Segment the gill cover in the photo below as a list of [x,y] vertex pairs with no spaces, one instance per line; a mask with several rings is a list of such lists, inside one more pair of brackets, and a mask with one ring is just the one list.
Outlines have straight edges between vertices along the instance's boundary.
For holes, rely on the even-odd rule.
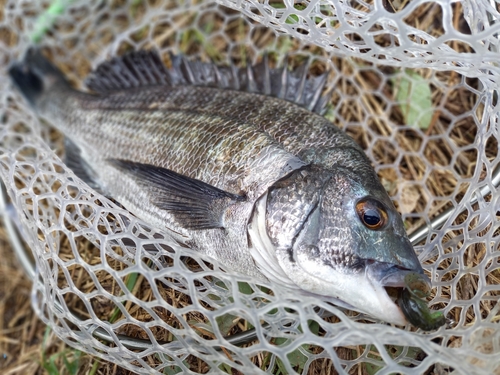
[[385,192],[376,179],[366,176],[364,181],[352,176],[351,171],[340,168],[331,170],[315,165],[311,165],[294,172],[271,187],[265,198],[265,211],[263,198],[259,201],[250,226],[250,235],[254,243],[260,242],[261,261],[265,261],[262,253],[266,254],[267,264],[274,259],[279,265],[279,270],[263,266],[266,276],[283,284],[296,285],[310,293],[336,298],[353,307],[385,321],[402,325],[406,323],[404,315],[385,290],[385,286],[404,287],[404,276],[410,272],[423,273],[421,266],[405,233],[402,221]]

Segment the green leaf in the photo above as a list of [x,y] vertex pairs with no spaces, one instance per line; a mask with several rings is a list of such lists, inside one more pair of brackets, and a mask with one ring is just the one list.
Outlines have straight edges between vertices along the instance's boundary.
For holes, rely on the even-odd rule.
[[47,358],[46,355],[47,344],[51,330],[50,326],[46,326],[43,339],[42,342],[42,357],[41,366],[46,370],[49,375],[59,375],[59,370],[55,363],[55,359],[57,358],[58,354],[58,353],[55,354]]
[[237,317],[233,315],[229,314],[224,314],[224,315],[217,317],[216,320],[218,326],[220,331],[223,335],[224,336],[228,334],[230,330],[234,327],[235,323],[234,322]]
[[182,372],[182,369],[178,366],[174,366],[172,367],[165,367],[163,373],[169,375],[174,375],[178,374]]
[[379,366],[375,364],[366,362],[364,363],[365,369],[368,374],[369,375],[374,375],[380,370],[383,368],[384,363],[380,361],[380,355],[376,346],[371,344],[370,348],[370,352],[368,354],[368,358],[370,358],[376,360],[376,362],[380,363],[380,366]]
[[420,355],[424,352],[423,351],[421,348],[415,347],[409,347],[408,350],[406,357],[415,359]]
[[336,116],[335,109],[329,104],[328,103],[326,112],[324,115],[325,118],[331,122],[334,123]]
[[[287,355],[290,364],[294,367],[298,366],[298,372],[301,373],[308,359],[308,357],[301,352],[299,348],[297,348],[297,349]],[[303,345],[302,348],[307,351],[308,345]]]
[[319,330],[320,326],[319,323],[315,320],[309,320],[308,323],[309,330],[314,334],[317,335],[319,335]]
[[126,286],[129,291],[132,291],[135,286],[139,274],[137,273],[129,273],[131,274],[127,275]]
[[46,33],[53,25],[58,16],[62,14],[65,10],[74,0],[53,0],[47,10],[40,15],[36,21],[33,32],[31,36],[33,43],[39,43],[45,35]]
[[[139,274],[137,273],[131,273],[125,276],[125,283],[128,290],[132,291],[136,284]],[[121,313],[121,311],[117,306],[113,311],[109,320],[110,323],[114,323],[117,320]]]
[[396,95],[396,99],[399,104],[406,123],[411,126],[427,130],[430,125],[433,114],[433,109],[431,96],[432,94],[428,81],[417,73],[410,70],[406,70],[404,76],[391,79]]
[[232,374],[233,373],[232,368],[231,366],[225,363],[222,363],[219,367],[221,370],[229,374]]
[[229,290],[228,286],[224,283],[225,282],[221,280],[214,277],[213,280],[215,285],[226,290]]
[[[380,362],[380,366],[372,363],[365,362],[364,364],[365,370],[368,375],[374,375],[378,373],[384,366],[383,362]],[[401,346],[388,346],[387,349],[387,353],[394,359],[400,356],[405,348]],[[422,354],[422,349],[415,347],[408,347],[408,350],[404,358],[411,358],[416,359],[418,355]],[[370,350],[370,354],[368,354],[368,357],[376,360],[379,362],[380,355],[375,355],[371,353],[378,353],[377,346],[371,345]],[[411,362],[403,360],[399,362],[402,365],[410,365]]]
[[74,357],[75,359],[71,362],[69,362],[66,356],[67,355],[63,355],[63,361],[70,375],[76,375],[78,371],[79,367],[81,352],[75,349],[74,353]]
[[[309,358],[305,355],[297,347],[297,349],[286,355],[291,367],[297,367],[297,372],[301,374],[303,370],[308,359]],[[278,373],[284,374],[288,373],[284,364],[278,357],[276,361],[279,371]],[[302,348],[306,349],[309,345],[303,345]]]
[[43,365],[44,369],[47,371],[49,375],[60,375],[59,370],[56,364],[55,363],[55,358],[51,357],[50,356],[49,360],[44,362]]
[[238,285],[240,293],[248,295],[252,294],[254,292],[250,285],[248,283],[244,282],[238,282]]
[[43,339],[42,342],[42,358],[45,358],[45,351],[47,343],[51,329],[50,326],[46,326]]
[[[169,375],[175,375],[183,372],[183,370],[181,367],[174,365],[176,366],[165,367],[163,373]],[[186,360],[182,361],[182,362],[187,369],[188,368],[190,367],[188,363],[187,364]],[[162,356],[159,357],[162,358]]]
[[[288,361],[292,367],[298,367],[298,372],[301,373],[308,359],[308,357],[301,352],[300,348],[298,348],[293,351],[287,355]],[[287,374],[286,368],[285,367],[281,360],[277,358],[277,363],[280,373]],[[274,341],[277,346],[282,345],[289,340],[286,338],[275,338]],[[307,352],[309,352],[309,345],[305,344],[300,347]],[[319,330],[319,325],[318,328]]]
[[276,375],[287,374],[287,371],[285,366],[282,361],[278,358],[277,357],[276,362],[278,367],[278,371],[277,371]]
[[285,23],[290,24],[294,24],[298,23],[299,19],[297,15],[295,14],[290,14],[290,16],[288,16],[285,22]]
[[116,306],[112,313],[110,319],[109,317],[109,322],[112,323],[114,323],[120,315],[121,314],[121,310],[117,307]]
[[368,363],[364,363],[366,372],[369,374],[367,375],[374,375],[382,369],[382,366],[372,365],[374,364]]
[[98,360],[97,358],[93,363],[92,367],[88,375],[95,375],[99,366],[100,362],[99,358]]

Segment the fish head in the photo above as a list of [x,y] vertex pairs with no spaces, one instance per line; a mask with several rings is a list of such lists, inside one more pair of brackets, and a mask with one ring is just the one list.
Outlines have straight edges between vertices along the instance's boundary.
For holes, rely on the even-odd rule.
[[297,286],[306,291],[317,295],[333,297],[358,310],[385,321],[401,325],[406,324],[406,320],[401,310],[389,295],[386,287],[405,288],[404,278],[409,273],[423,274],[423,269],[406,234],[402,220],[374,172],[365,175],[353,174],[351,170],[339,168],[331,171],[312,168],[307,171],[296,172],[289,177],[289,181],[277,185],[269,191],[267,198],[266,217],[267,234],[273,246],[279,265],[289,279]]

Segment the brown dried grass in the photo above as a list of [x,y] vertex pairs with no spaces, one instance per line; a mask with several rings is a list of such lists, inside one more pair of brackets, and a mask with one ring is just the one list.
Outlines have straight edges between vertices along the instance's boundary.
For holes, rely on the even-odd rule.
[[[34,313],[31,307],[31,283],[15,256],[8,240],[3,224],[0,228],[0,372],[5,375],[46,374],[43,365],[45,359],[56,353],[67,352],[67,356],[70,361],[75,352],[69,348],[53,334],[49,334],[44,338],[46,327]],[[80,360],[80,374],[87,374],[97,360],[84,354]],[[99,371],[95,374],[105,374],[118,373],[110,370],[115,366],[101,361]],[[58,368],[64,369],[62,355],[55,362]]]
[[[30,306],[30,282],[17,262],[9,245],[4,228],[0,228],[0,368],[3,374],[43,374],[43,359],[66,350],[70,356],[73,351],[51,334],[44,342],[45,326],[35,316]],[[446,98],[437,88],[433,92],[433,105],[442,104],[450,113],[457,114],[472,108],[477,99],[475,95],[463,88],[451,92]],[[117,366],[83,354],[80,360],[79,375],[93,371],[97,374],[127,374],[132,373]],[[377,96],[363,93],[363,100],[375,120],[383,114],[396,123],[403,123],[403,117],[397,106],[386,108]],[[437,35],[443,31],[433,20],[439,19],[440,8],[428,3],[421,11],[414,14],[415,18],[412,22],[419,28],[430,28]],[[444,169],[427,182],[429,191],[435,196],[448,196],[450,191],[457,183],[452,174]],[[398,167],[405,180],[419,180],[423,173],[422,161],[416,158],[407,158]],[[451,137],[457,145],[471,143],[475,136],[474,124],[456,125]],[[428,143],[425,154],[428,159],[436,161],[449,158],[443,151],[447,149],[444,141]],[[402,150],[412,151],[418,149],[422,140],[409,131],[398,135],[398,142]],[[90,291],[94,287],[81,267],[75,266],[69,270],[73,280],[83,291]],[[449,119],[437,111],[428,130],[427,135],[444,133],[450,125]],[[464,154],[456,168],[459,175],[470,177],[476,161],[474,154]],[[92,306],[102,319],[110,319],[115,307],[104,300],[95,300]],[[380,87],[380,76],[369,71],[359,74],[358,82],[368,88]],[[471,277],[460,282],[460,294],[465,300],[477,292],[477,282]],[[164,290],[164,299],[180,307],[189,304],[189,297],[173,291]],[[397,174],[391,168],[380,171],[380,178],[393,188],[389,192],[395,194],[398,185]],[[471,267],[477,265],[484,255],[485,247],[480,245],[468,252],[466,263]],[[311,368],[310,374],[334,374],[330,360],[319,360]],[[96,249],[89,243],[79,243],[81,254],[87,254],[89,263],[100,262]],[[145,302],[151,298],[147,283],[139,278],[133,293]],[[363,351],[362,347],[338,348],[337,353],[341,358],[350,359],[358,357]],[[360,127],[346,129],[360,144],[366,146],[369,140],[366,130]],[[340,108],[340,113],[345,120],[362,122],[360,113],[346,105]],[[391,163],[393,156],[382,144],[373,151],[378,157],[380,163]],[[442,80],[451,86],[460,83],[461,76],[452,72],[438,74]],[[377,120],[369,124],[375,134],[388,134],[387,123]],[[116,290],[115,280],[109,275],[103,273],[98,280],[108,290]],[[128,306],[132,316],[140,320],[146,321],[151,318],[137,306]],[[190,364],[201,373],[208,371],[208,364],[191,357]],[[173,35],[168,29],[159,29],[156,38],[166,44]],[[142,338],[145,334],[133,326],[126,326],[121,333]],[[464,30],[464,21],[459,17],[461,4],[454,4],[457,16],[453,19],[458,30]],[[67,304],[84,316],[88,313],[76,301],[67,300]],[[351,65],[340,60],[334,61],[341,70],[350,75]],[[449,206],[449,202],[435,205],[431,210],[431,215],[437,214]],[[265,45],[270,32],[255,33],[260,45]],[[235,39],[242,30],[236,19],[226,27],[235,29]],[[421,219],[409,219],[409,232],[423,223]],[[162,311],[156,312],[172,325],[176,325],[175,319]],[[195,43],[184,47],[187,55],[201,47]],[[195,322],[204,322],[204,316],[194,314],[188,319]],[[247,329],[240,323],[232,327],[231,334]],[[70,248],[62,246],[61,256],[72,257]],[[365,374],[366,370],[362,365],[352,368],[353,373]],[[385,86],[381,92],[390,99],[393,94],[390,87]],[[247,52],[241,51],[233,56],[236,61],[243,60]],[[414,212],[422,212],[425,206],[420,200],[414,208]],[[212,50],[223,51],[226,47],[221,40],[219,46],[216,42]],[[65,366],[61,356],[55,361],[62,373]],[[491,274],[491,283],[499,284],[500,274]],[[163,332],[156,332],[159,340],[172,340]],[[339,85],[339,94],[346,94],[352,88]],[[77,75],[84,76],[88,70],[88,65],[83,65]],[[423,78],[430,74],[430,70],[422,69],[417,71]],[[491,143],[491,155],[497,155],[498,146]],[[486,313],[492,308],[491,304],[482,304]],[[467,322],[472,323],[476,317],[468,313]],[[254,358],[257,364],[264,360],[260,355]],[[298,46],[298,42],[291,40],[292,48]],[[378,42],[382,45],[387,42],[382,37]],[[389,75],[394,69],[384,69]],[[461,188],[464,193],[467,187],[465,183]],[[454,45],[456,49],[468,47]],[[186,23],[189,17],[178,22]],[[457,234],[449,233],[447,239]],[[199,332],[209,337],[210,333]],[[469,82],[474,86],[478,82]]]

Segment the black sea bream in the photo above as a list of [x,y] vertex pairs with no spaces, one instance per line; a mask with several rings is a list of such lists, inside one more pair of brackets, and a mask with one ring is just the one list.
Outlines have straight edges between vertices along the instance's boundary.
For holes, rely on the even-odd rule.
[[327,99],[321,96],[325,80],[325,76],[307,79],[305,66],[292,73],[286,68],[270,69],[265,58],[260,65],[241,69],[189,61],[180,57],[171,57],[173,68],[166,68],[156,53],[141,51],[101,64],[86,82],[90,93],[75,91],[57,69],[36,50],[30,50],[22,62],[11,67],[10,75],[37,113],[63,132],[71,142],[68,151],[74,154],[77,147],[85,174],[135,215],[155,226],[177,232],[179,241],[218,260],[233,270],[297,290],[339,300],[346,305],[385,321],[401,325],[407,323],[404,314],[388,294],[385,287],[405,287],[404,278],[409,273],[423,275],[423,270],[408,239],[401,219],[361,148],[347,135],[322,116]]

